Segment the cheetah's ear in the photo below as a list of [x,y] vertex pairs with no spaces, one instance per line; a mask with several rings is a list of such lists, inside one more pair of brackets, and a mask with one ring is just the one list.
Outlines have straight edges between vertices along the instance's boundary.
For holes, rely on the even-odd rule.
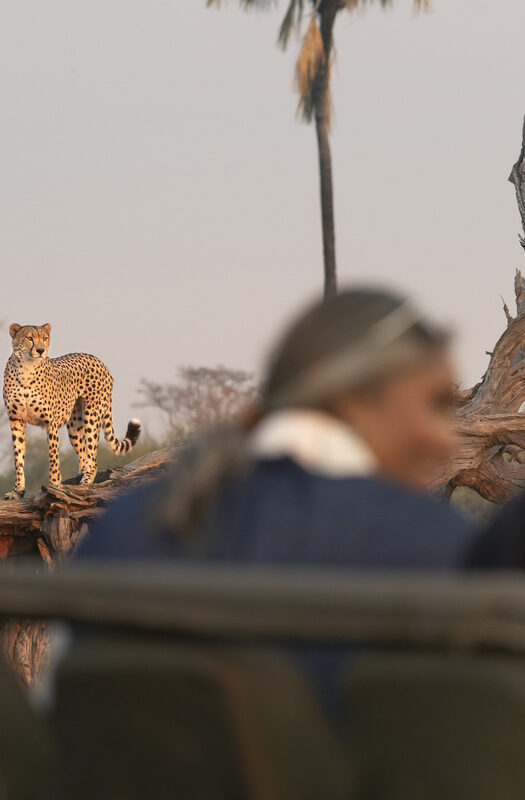
[[13,338],[14,338],[16,334],[20,329],[21,327],[22,326],[16,323],[14,323],[9,326],[9,331],[12,339]]
[[48,337],[51,331],[52,327],[51,325],[47,323],[42,326],[43,330],[47,333]]

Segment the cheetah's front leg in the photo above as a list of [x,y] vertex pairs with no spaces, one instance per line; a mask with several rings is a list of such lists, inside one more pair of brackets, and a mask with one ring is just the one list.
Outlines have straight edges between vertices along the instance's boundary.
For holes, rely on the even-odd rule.
[[10,423],[13,445],[15,468],[15,486],[13,490],[5,495],[5,499],[18,499],[24,496],[25,490],[25,479],[24,466],[26,447],[26,424],[18,420],[10,420]]
[[58,426],[53,422],[49,422],[47,426],[48,445],[49,455],[49,480],[51,485],[58,486],[61,484],[61,480],[59,460],[59,451]]

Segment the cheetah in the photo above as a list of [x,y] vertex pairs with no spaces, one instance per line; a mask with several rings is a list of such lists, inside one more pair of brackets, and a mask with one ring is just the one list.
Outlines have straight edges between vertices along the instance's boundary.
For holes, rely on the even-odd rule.
[[52,485],[59,486],[61,482],[58,447],[58,429],[66,424],[70,441],[78,456],[82,485],[92,485],[96,474],[98,445],[101,427],[111,451],[119,455],[127,453],[137,441],[142,425],[137,419],[129,422],[125,438],[119,441],[115,436],[112,418],[112,396],[113,378],[105,364],[93,355],[82,353],[72,353],[52,359],[48,357],[51,325],[35,326],[30,325],[22,326],[15,323],[9,329],[14,349],[5,367],[3,395],[9,418],[13,443],[16,481],[14,489],[5,495],[6,499],[22,498],[25,492],[24,464],[26,445],[26,424],[42,426],[47,429],[49,456],[49,480]]

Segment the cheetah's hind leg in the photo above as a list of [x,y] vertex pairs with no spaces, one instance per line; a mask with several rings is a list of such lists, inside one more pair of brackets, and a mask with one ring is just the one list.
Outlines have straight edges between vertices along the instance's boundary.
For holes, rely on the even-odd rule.
[[59,447],[58,426],[56,422],[50,422],[47,425],[47,431],[49,458],[49,482],[51,486],[60,487],[61,485],[61,480],[59,456]]
[[83,402],[81,396],[75,403],[70,419],[67,423],[67,428],[69,439],[77,454],[79,465],[79,471],[82,476],[86,468],[86,455],[85,426]]
[[102,416],[100,410],[95,407],[89,406],[84,403],[85,432],[86,454],[86,459],[85,468],[80,485],[91,485],[96,477],[97,467],[97,455],[101,428],[102,426]]

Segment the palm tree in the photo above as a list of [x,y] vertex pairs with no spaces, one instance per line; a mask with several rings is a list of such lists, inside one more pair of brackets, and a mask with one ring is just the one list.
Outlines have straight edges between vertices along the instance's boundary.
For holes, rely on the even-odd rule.
[[[324,294],[326,299],[337,292],[337,284],[332,167],[329,138],[331,109],[330,75],[333,56],[333,30],[337,14],[342,10],[353,11],[359,6],[370,5],[374,0],[289,0],[289,5],[280,27],[278,38],[278,45],[285,49],[294,30],[300,31],[306,6],[311,6],[311,18],[303,38],[295,70],[295,84],[300,97],[298,111],[306,122],[315,121],[318,149],[324,264]],[[270,8],[275,0],[239,0],[241,7],[247,10],[253,7]],[[415,9],[427,8],[430,0],[413,0]],[[220,5],[222,0],[207,0],[207,6]],[[384,7],[392,4],[393,0],[376,0]]]

